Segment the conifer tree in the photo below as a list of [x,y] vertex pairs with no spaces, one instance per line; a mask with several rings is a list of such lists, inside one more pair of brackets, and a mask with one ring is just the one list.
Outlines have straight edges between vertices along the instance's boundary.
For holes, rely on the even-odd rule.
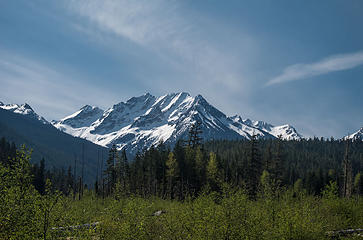
[[268,172],[270,172],[272,159],[273,158],[272,155],[272,148],[271,144],[272,145],[270,141],[269,142],[266,148],[265,149],[264,160],[264,164],[263,169],[267,171]]
[[208,183],[212,191],[213,190],[217,190],[218,185],[218,168],[217,157],[215,153],[214,152],[210,152],[209,159],[207,167],[207,172],[206,172]]
[[201,123],[200,121],[196,121],[191,127],[189,131],[188,146],[192,148],[194,148],[201,145],[203,138],[201,137],[202,131],[201,127]]
[[129,183],[130,179],[130,168],[125,149],[123,149],[121,155],[121,159],[123,168],[123,172],[122,179],[124,190]]
[[67,195],[73,190],[74,180],[72,173],[72,169],[70,165],[67,172],[66,188]]
[[349,157],[349,141],[350,140],[346,141],[346,145],[344,157],[343,162],[343,182],[342,193],[343,197],[350,198],[352,191],[352,164]]
[[285,168],[285,164],[283,154],[282,144],[283,142],[281,134],[278,139],[276,141],[275,151],[274,155],[272,159],[270,170],[270,176],[272,183],[272,187],[275,189],[272,191],[276,192],[283,184]]
[[185,185],[186,189],[185,189],[188,194],[194,194],[196,182],[196,177],[195,156],[195,152],[193,148],[188,146],[185,149],[185,155],[184,153],[185,159],[184,157],[185,162],[184,169]]
[[168,179],[168,190],[170,198],[172,199],[174,198],[176,181],[179,175],[179,170],[178,163],[175,157],[173,152],[170,152],[167,159],[166,164],[167,169],[166,172],[166,176]]
[[36,189],[42,196],[45,192],[45,161],[43,157],[41,161],[40,160],[40,164],[39,169],[37,166],[39,165],[35,164],[34,167],[34,178],[33,183]]
[[257,139],[256,135],[253,135],[250,142],[250,147],[249,152],[247,173],[246,184],[247,190],[249,195],[251,199],[255,199],[257,194],[259,184],[262,170],[262,164],[260,155],[259,150],[257,144]]
[[206,162],[205,164],[203,153],[200,147],[197,147],[195,150],[195,168],[196,178],[198,185],[198,191],[205,183],[205,170]]
[[94,184],[94,188],[95,194],[97,197],[99,194],[99,184],[97,178],[96,179],[96,180]]
[[358,195],[359,195],[363,194],[363,175],[361,173],[357,173],[354,179],[354,193]]
[[112,193],[116,183],[116,177],[115,162],[117,158],[117,152],[116,145],[113,145],[109,151],[109,156],[106,162],[107,163],[107,167],[105,171],[106,178],[107,192],[108,195]]
[[120,155],[116,157],[116,163],[115,167],[116,177],[116,182],[120,184],[120,189],[118,189],[124,192],[124,193],[128,192],[128,188],[130,179],[130,169],[125,149],[123,149]]
[[183,146],[183,145],[182,141],[178,140],[174,148],[174,154],[178,164],[179,172],[179,185],[177,191],[179,200],[183,199],[184,197],[184,191],[186,179],[186,168],[185,153],[185,149]]

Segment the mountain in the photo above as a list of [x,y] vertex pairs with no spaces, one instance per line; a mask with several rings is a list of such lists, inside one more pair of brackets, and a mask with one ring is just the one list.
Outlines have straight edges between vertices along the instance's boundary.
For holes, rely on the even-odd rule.
[[36,120],[38,120],[44,124],[49,124],[49,122],[42,117],[35,113],[33,109],[26,103],[21,105],[15,104],[5,104],[2,102],[0,102],[0,109],[2,109],[10,111],[14,113],[25,115]]
[[53,121],[52,124],[57,128],[71,135],[86,139],[100,145],[109,147],[114,144],[120,149],[126,148],[129,153],[134,154],[138,151],[156,145],[162,141],[173,146],[178,139],[186,139],[190,128],[196,121],[200,121],[204,140],[221,139],[250,139],[253,134],[261,138],[275,138],[280,135],[285,139],[301,139],[302,137],[291,125],[276,126],[260,121],[244,120],[239,116],[228,117],[222,112],[211,105],[200,95],[193,97],[184,92],[179,92],[156,97],[148,93],[138,97],[134,97],[125,102],[121,102],[104,111],[97,107],[87,105],[83,107],[77,112],[58,121]]
[[[231,119],[236,123],[240,123],[239,128],[243,130],[244,132],[248,132],[250,137],[254,134],[260,137],[264,138],[268,137],[277,138],[281,137],[282,139],[289,140],[299,140],[303,138],[296,130],[293,126],[287,124],[285,125],[278,126],[274,126],[270,124],[263,121],[255,121],[248,119],[243,120],[240,116],[234,115],[236,116],[231,117]],[[249,136],[248,139],[250,138]]]
[[34,112],[32,108],[27,104],[20,105],[14,104],[8,104],[6,105],[2,103],[0,107],[0,138],[4,137],[9,141],[15,142],[17,146],[24,144],[28,148],[33,149],[31,161],[34,163],[40,161],[43,157],[46,163],[46,167],[50,168],[54,167],[67,169],[70,166],[74,167],[75,159],[75,155],[77,158],[77,174],[79,177],[81,173],[82,151],[84,147],[84,156],[85,166],[84,170],[85,182],[90,184],[94,182],[101,163],[102,155],[105,163],[108,152],[108,149],[81,138],[77,138],[58,130],[54,126]]
[[363,127],[361,128],[356,132],[350,135],[346,136],[342,139],[347,140],[349,139],[354,141],[359,140],[363,141]]

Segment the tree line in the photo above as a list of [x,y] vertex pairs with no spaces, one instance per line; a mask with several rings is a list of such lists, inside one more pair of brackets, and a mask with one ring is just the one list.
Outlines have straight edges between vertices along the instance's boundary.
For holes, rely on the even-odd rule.
[[290,188],[300,189],[311,195],[321,195],[325,187],[332,184],[336,184],[342,197],[349,197],[353,194],[363,194],[363,158],[363,141],[347,141],[319,138],[289,141],[278,139],[262,140],[253,135],[251,140],[221,141],[212,141],[202,144],[198,128],[192,128],[187,141],[178,141],[172,150],[163,143],[137,154],[133,160],[129,162],[125,150],[118,152],[115,145],[110,150],[106,168],[100,178],[96,180],[95,188],[98,195],[106,196],[123,194],[127,195],[134,194],[145,197],[152,196],[181,200],[188,196],[196,196],[202,192],[220,191],[224,183],[233,187],[244,189],[251,199],[255,199],[258,194],[264,194],[268,189],[273,194],[277,194],[279,190]]
[[[331,139],[315,138],[296,141],[287,141],[280,139],[262,140],[253,136],[251,140],[221,140],[202,143],[201,130],[197,125],[190,129],[188,141],[178,141],[172,150],[163,143],[137,154],[130,162],[125,150],[118,151],[115,145],[111,147],[105,165],[98,168],[94,186],[88,186],[83,183],[81,176],[77,176],[73,165],[66,169],[46,168],[44,159],[37,163],[31,165],[30,171],[35,189],[41,194],[45,193],[46,178],[52,182],[52,191],[58,190],[67,196],[72,195],[80,199],[85,188],[94,188],[98,196],[106,197],[112,195],[137,195],[145,197],[154,196],[165,198],[182,200],[187,196],[196,196],[201,192],[219,191],[224,183],[234,187],[244,189],[252,199],[263,192],[267,184],[273,193],[282,188],[297,187],[312,195],[320,195],[325,187],[333,182],[337,184],[341,196],[349,196],[363,193],[363,141],[346,141]],[[12,166],[12,162],[16,155],[16,146],[2,138],[0,142],[0,161],[5,166]]]

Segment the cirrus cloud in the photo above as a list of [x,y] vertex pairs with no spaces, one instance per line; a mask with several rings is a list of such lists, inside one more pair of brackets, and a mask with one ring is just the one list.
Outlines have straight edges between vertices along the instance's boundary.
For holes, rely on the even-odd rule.
[[320,75],[326,74],[332,72],[345,70],[354,68],[358,66],[363,65],[363,51],[359,51],[354,53],[333,55],[323,59],[317,62],[308,64],[297,64],[291,65],[285,68],[281,74],[273,78],[266,83],[266,86],[287,82],[298,80]]

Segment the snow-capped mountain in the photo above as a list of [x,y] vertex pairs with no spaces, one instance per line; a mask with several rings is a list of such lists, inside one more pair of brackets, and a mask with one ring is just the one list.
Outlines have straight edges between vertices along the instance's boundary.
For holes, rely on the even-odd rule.
[[[244,119],[244,120],[239,116],[236,115],[230,118],[236,123],[240,124],[239,128],[243,130],[244,132],[248,132],[250,136],[255,135],[259,137],[265,137],[271,135],[276,138],[277,138],[281,137],[282,139],[289,140],[298,140],[302,138],[303,138],[303,136],[299,134],[293,126],[287,124],[285,125],[278,126],[274,126],[270,124],[263,121],[255,121],[248,119]],[[265,134],[267,133],[268,135]]]
[[148,93],[138,97],[134,97],[125,102],[121,102],[104,111],[96,107],[86,105],[77,112],[58,121],[53,121],[52,124],[58,129],[74,136],[86,139],[103,146],[110,146],[114,144],[120,149],[126,148],[129,153],[134,154],[138,151],[156,145],[162,141],[169,144],[174,144],[179,138],[186,139],[189,128],[197,121],[201,122],[201,126],[204,140],[219,139],[250,139],[253,134],[265,138],[276,138],[281,134],[282,138],[290,140],[302,138],[293,127],[286,125],[276,127],[261,121],[243,120],[238,116],[229,117],[211,105],[200,95],[193,97],[183,91],[181,93],[173,93],[158,97],[153,96]]
[[361,128],[356,132],[350,135],[344,137],[343,139],[345,140],[349,140],[349,139],[353,141],[359,140],[363,141],[363,127]]
[[0,108],[6,110],[19,114],[25,115],[29,117],[40,121],[44,124],[49,124],[49,122],[47,120],[35,113],[33,109],[26,103],[20,105],[16,104],[5,104],[2,102],[0,102]]

